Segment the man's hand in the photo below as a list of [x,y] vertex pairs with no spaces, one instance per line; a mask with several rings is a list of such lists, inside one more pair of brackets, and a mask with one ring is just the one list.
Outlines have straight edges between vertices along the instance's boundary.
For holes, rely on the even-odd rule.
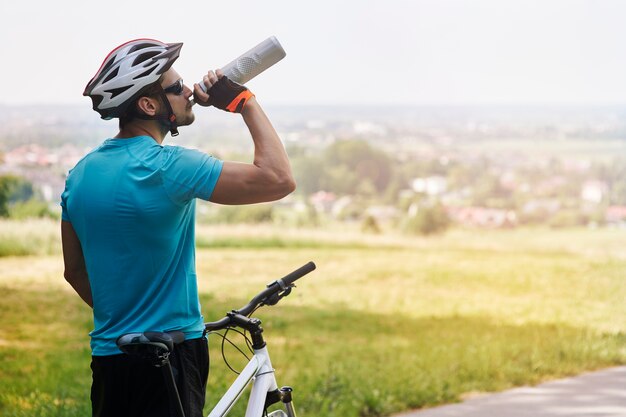
[[197,104],[207,107],[212,105],[222,110],[237,113],[241,113],[247,101],[254,96],[245,86],[235,83],[224,76],[220,69],[215,72],[209,71],[203,78],[203,82],[207,92],[203,91],[199,84],[194,84],[194,99]]

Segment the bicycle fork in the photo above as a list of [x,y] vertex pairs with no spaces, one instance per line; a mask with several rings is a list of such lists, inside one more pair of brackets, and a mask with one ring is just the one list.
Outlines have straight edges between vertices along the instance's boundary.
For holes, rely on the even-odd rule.
[[293,390],[290,386],[285,386],[275,391],[268,393],[268,394],[265,406],[266,409],[271,405],[281,401],[284,404],[286,412],[282,410],[276,410],[268,414],[268,417],[296,417],[295,409],[294,409],[292,396]]

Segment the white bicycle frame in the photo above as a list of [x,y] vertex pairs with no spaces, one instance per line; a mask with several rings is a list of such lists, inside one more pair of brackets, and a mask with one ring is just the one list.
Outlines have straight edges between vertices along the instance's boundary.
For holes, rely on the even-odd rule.
[[[260,417],[263,415],[266,397],[268,392],[274,391],[278,388],[274,373],[267,348],[254,349],[254,355],[209,414],[208,417],[224,417],[238,400],[245,389],[252,380],[253,383],[248,402],[245,417]],[[287,406],[287,415],[290,417],[296,417],[290,402]]]
[[[250,332],[253,355],[249,362],[211,411],[207,417],[224,417],[232,408],[250,382],[253,382],[245,417],[262,417],[266,407],[280,402],[284,404],[285,411],[279,410],[269,413],[267,417],[296,417],[292,401],[291,387],[278,388],[268,351],[262,335],[261,321],[248,316],[262,305],[274,305],[282,298],[290,294],[294,281],[316,269],[314,262],[309,262],[286,276],[269,284],[247,304],[239,310],[233,310],[216,322],[205,323],[205,331],[211,332],[232,327],[240,327]],[[178,416],[185,416],[169,357],[174,345],[184,340],[183,332],[174,331],[169,333],[159,332],[129,333],[120,336],[116,342],[121,351],[151,361],[154,366],[161,367],[169,395]]]

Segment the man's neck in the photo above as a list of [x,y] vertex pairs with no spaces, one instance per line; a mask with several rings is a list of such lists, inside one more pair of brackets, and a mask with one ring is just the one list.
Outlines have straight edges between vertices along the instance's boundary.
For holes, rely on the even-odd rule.
[[168,130],[161,126],[158,122],[145,120],[134,120],[131,122],[126,124],[115,137],[117,139],[122,139],[140,136],[148,136],[153,138],[158,144],[162,144],[164,139],[167,134]]

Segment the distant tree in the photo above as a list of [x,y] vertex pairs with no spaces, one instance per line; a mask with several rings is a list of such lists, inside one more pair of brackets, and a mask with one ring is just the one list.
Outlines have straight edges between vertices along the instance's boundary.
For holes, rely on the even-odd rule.
[[614,182],[611,187],[610,196],[610,203],[617,205],[626,205],[626,178],[623,178]]
[[498,208],[512,208],[514,201],[511,199],[512,195],[511,191],[506,189],[502,186],[498,177],[491,174],[487,174],[474,179],[475,184],[473,189],[472,204],[478,206],[482,206]]
[[[344,171],[348,172],[360,182],[360,180],[369,180],[375,187],[379,193],[385,190],[392,176],[392,164],[390,158],[382,151],[372,148],[368,143],[357,140],[343,140],[334,143],[327,148],[324,153],[324,165],[329,168],[342,166],[345,167]],[[339,179],[335,177],[334,180]]]
[[331,165],[327,164],[323,175],[320,182],[322,189],[333,192],[337,194],[355,194],[360,181],[360,178],[356,172],[346,165],[338,164]]
[[610,204],[619,205],[626,205],[626,158],[617,158],[611,162],[613,163],[608,164],[603,173],[605,175],[601,179],[607,182],[609,186],[609,200]]
[[565,228],[570,227],[583,226],[589,223],[591,216],[586,215],[579,211],[575,210],[561,210],[553,215],[548,221],[548,225],[552,228]]
[[426,206],[420,207],[416,214],[408,218],[404,225],[404,232],[411,234],[430,235],[443,232],[450,226],[450,220],[444,208],[439,203],[432,206]]
[[383,199],[387,204],[397,204],[400,196],[400,191],[407,188],[408,181],[404,180],[401,176],[394,173],[394,175],[387,187]]
[[9,213],[9,209],[8,206],[10,190],[11,188],[10,184],[10,180],[5,176],[0,176],[0,217],[8,217]]
[[309,153],[308,152],[306,147],[298,144],[296,144],[290,143],[286,148],[286,150],[291,160],[292,159],[305,156]]
[[381,230],[378,224],[378,223],[374,217],[370,215],[369,215],[364,218],[362,223],[361,225],[361,229],[363,232],[376,234],[380,234]]
[[34,197],[34,190],[32,184],[24,178],[13,175],[2,175],[0,178],[0,217],[8,217],[10,214],[10,205],[19,202],[24,202],[30,200]]
[[375,198],[377,195],[377,190],[375,186],[370,179],[365,179],[361,181],[360,180],[355,193],[359,194],[358,195],[367,197],[371,197]]
[[297,184],[296,192],[303,195],[309,195],[314,193],[323,189],[323,184],[325,173],[325,168],[322,159],[316,156],[311,156],[301,155],[291,159],[291,161],[295,179]]
[[58,214],[50,209],[47,203],[39,198],[36,194],[33,185],[27,179],[14,175],[4,175],[0,177],[0,217],[9,217],[19,219],[48,217],[57,218]]
[[420,177],[437,176],[445,176],[450,168],[450,166],[442,164],[437,158],[426,159],[420,158],[412,158],[404,162],[397,168],[401,173],[401,175],[409,180]]
[[452,189],[459,189],[473,185],[477,178],[484,174],[483,167],[481,166],[474,166],[467,164],[456,163],[451,165],[447,173],[448,186]]
[[12,176],[10,180],[11,183],[10,188],[9,199],[9,203],[25,202],[30,200],[34,198],[35,192],[32,183],[25,179],[21,177],[16,176]]

